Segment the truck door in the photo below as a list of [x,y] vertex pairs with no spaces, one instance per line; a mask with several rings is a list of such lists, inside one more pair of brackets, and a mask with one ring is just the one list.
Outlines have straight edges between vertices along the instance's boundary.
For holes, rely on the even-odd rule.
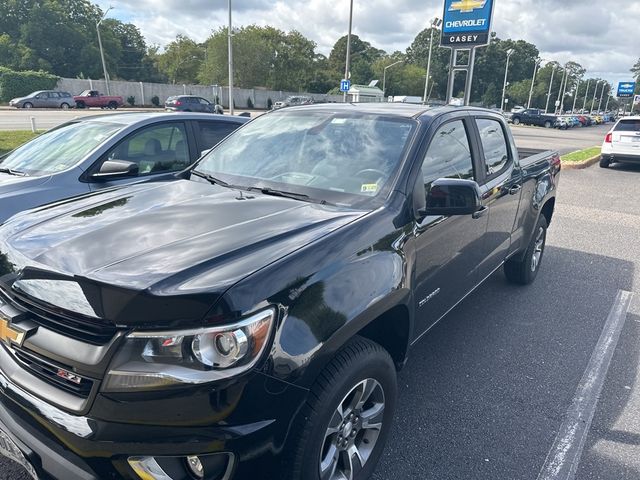
[[496,119],[488,117],[475,117],[474,121],[480,149],[480,163],[483,170],[480,181],[484,203],[489,209],[487,232],[485,236],[485,242],[483,246],[483,259],[479,269],[480,280],[491,274],[496,268],[500,266],[508,252],[511,244],[511,234],[513,230],[520,202],[522,182],[521,171],[517,162],[517,151],[510,141],[504,123]]
[[[429,216],[414,225],[416,259],[415,266],[416,333],[421,334],[436,322],[470,290],[478,283],[477,267],[480,263],[481,247],[487,226],[488,215],[475,219],[470,215],[463,216]],[[463,120],[457,119],[443,124],[436,131],[424,157],[421,174],[426,195],[433,180],[443,178],[477,179],[473,158],[478,154],[472,149],[470,121],[470,116]]]

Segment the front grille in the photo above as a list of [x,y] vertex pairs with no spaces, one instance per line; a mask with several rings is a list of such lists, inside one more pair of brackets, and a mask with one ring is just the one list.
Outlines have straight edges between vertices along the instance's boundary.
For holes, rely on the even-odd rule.
[[117,329],[113,325],[79,315],[74,317],[58,312],[54,312],[30,300],[16,292],[12,290],[9,302],[21,310],[26,310],[29,314],[29,319],[42,326],[75,339],[80,340],[95,345],[103,345],[109,342],[116,333]]
[[[94,380],[74,374],[71,368],[62,365],[58,365],[48,360],[43,359],[38,355],[25,349],[16,349],[12,351],[17,359],[27,371],[48,383],[83,398],[87,398],[91,392],[94,384]],[[78,381],[76,382],[64,377],[66,373],[72,374]]]

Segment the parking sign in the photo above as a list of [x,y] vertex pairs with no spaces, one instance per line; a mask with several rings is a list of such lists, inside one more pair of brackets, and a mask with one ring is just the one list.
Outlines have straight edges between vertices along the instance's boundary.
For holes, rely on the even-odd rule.
[[343,92],[348,92],[350,89],[351,85],[351,81],[347,79],[343,79],[341,82],[340,87],[340,91]]

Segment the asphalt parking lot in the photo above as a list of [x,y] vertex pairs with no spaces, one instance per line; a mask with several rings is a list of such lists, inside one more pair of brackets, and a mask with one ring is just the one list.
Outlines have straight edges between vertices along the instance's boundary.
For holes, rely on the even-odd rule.
[[[586,416],[594,415],[586,435],[573,437],[563,461],[564,471],[574,471],[578,480],[628,480],[640,478],[640,311],[640,167],[618,165],[606,170],[594,166],[584,170],[566,170],[562,173],[558,200],[541,272],[533,286],[517,287],[506,283],[501,272],[497,272],[416,345],[407,366],[399,376],[400,395],[394,427],[384,455],[375,474],[374,480],[427,479],[526,479],[551,480],[571,477],[551,476],[545,468],[547,458],[553,458],[555,442],[572,413],[572,405],[596,354],[608,319],[625,292],[637,293],[627,310],[620,314],[621,333],[617,342],[607,344],[614,357],[601,378],[604,383],[597,407],[581,411]],[[592,135],[578,140],[598,145],[608,126],[560,131],[514,126],[518,146],[577,150],[582,145],[566,146],[563,135]],[[0,480],[27,480],[18,468],[0,460]]]

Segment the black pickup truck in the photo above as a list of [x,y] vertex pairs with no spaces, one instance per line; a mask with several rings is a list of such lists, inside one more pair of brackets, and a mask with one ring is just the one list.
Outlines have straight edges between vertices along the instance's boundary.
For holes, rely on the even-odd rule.
[[15,459],[40,478],[67,480],[94,479],[366,479],[372,474],[391,428],[397,395],[396,373],[405,363],[411,346],[500,266],[509,280],[521,284],[533,282],[541,266],[547,230],[553,216],[561,162],[554,151],[519,154],[504,117],[491,111],[461,107],[426,107],[404,104],[330,104],[277,110],[249,122],[173,181],[128,186],[57,203],[19,214],[0,227],[0,453]]
[[555,115],[545,114],[542,110],[536,109],[526,109],[522,111],[512,114],[510,120],[515,125],[522,124],[540,126],[547,128],[555,127],[557,118]]

